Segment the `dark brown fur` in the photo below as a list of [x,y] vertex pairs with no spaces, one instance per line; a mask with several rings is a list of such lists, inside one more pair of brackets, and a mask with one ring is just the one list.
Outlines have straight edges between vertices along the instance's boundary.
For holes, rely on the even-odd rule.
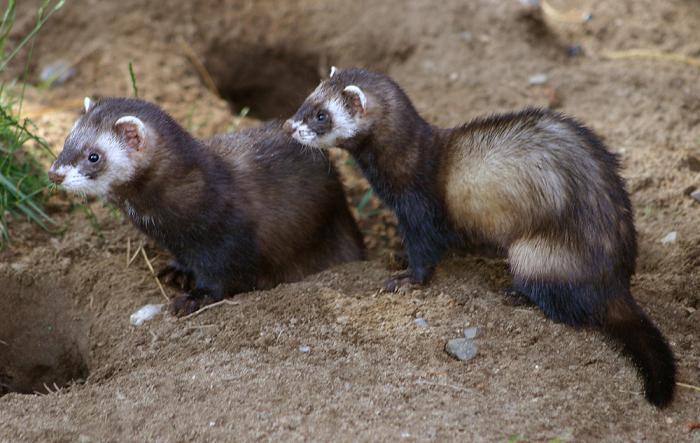
[[341,263],[364,259],[364,249],[361,235],[348,208],[343,190],[333,166],[319,153],[312,157],[282,133],[280,121],[268,123],[259,128],[236,132],[201,141],[192,137],[164,112],[153,104],[139,100],[114,98],[100,100],[81,118],[54,166],[74,164],[91,149],[91,138],[84,135],[113,131],[114,122],[122,116],[135,116],[142,120],[151,133],[149,144],[139,158],[136,172],[130,180],[112,187],[109,199],[121,208],[134,224],[175,256],[175,263],[163,273],[190,289],[189,294],[173,303],[177,313],[187,313],[205,304],[239,292],[269,288],[280,283],[294,281]]

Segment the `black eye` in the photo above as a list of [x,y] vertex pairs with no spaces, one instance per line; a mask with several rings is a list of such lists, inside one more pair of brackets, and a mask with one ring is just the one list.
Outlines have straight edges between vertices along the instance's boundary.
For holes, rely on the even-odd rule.
[[98,160],[99,162],[100,157],[97,153],[90,153],[88,157],[88,161],[94,163],[96,163]]
[[323,111],[319,111],[316,116],[316,120],[320,122],[324,122],[327,118],[327,114]]

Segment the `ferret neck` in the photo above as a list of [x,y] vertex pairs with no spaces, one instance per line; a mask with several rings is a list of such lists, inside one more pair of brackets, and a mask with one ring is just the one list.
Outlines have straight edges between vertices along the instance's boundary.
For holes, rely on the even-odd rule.
[[183,130],[184,134],[179,134],[171,139],[163,139],[151,154],[148,166],[138,170],[134,177],[126,183],[117,186],[113,191],[113,196],[117,203],[122,203],[127,200],[140,208],[155,208],[161,205],[165,194],[172,195],[177,193],[177,189],[188,185],[181,179],[196,169],[206,169],[208,158],[203,154],[207,152],[202,142],[191,136]]
[[416,186],[418,177],[433,174],[442,143],[442,131],[430,125],[417,114],[411,120],[380,122],[375,126],[374,130],[353,150],[353,154],[367,178],[375,190],[387,203],[391,204],[391,199]]

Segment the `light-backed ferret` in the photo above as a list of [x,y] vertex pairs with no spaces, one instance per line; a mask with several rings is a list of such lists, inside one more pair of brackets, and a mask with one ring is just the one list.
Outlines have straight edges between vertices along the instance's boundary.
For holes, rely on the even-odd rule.
[[444,129],[429,125],[418,113],[402,89],[387,76],[361,69],[332,70],[330,78],[324,81],[310,94],[293,117],[285,123],[285,128],[299,143],[316,148],[341,147],[353,155],[376,192],[396,213],[409,258],[409,271],[388,280],[384,287],[392,291],[405,284],[426,284],[444,253],[467,238],[486,240],[507,251],[515,289],[540,307],[549,318],[572,325],[596,327],[622,344],[643,378],[647,401],[661,407],[672,401],[675,385],[675,360],[667,341],[630,295],[630,279],[634,272],[637,249],[632,207],[619,172],[619,161],[593,132],[574,119],[548,110],[532,109],[477,119],[456,128]]

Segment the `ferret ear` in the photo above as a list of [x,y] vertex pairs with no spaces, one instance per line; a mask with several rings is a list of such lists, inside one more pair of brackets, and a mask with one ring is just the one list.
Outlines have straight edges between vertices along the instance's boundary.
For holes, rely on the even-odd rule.
[[366,109],[367,101],[366,96],[362,89],[355,85],[351,85],[346,87],[343,91],[343,95],[347,98],[352,111],[353,115],[357,113],[364,113]]
[[115,131],[122,141],[123,140],[128,147],[133,150],[142,150],[145,146],[146,129],[144,123],[138,118],[134,116],[123,116],[116,121],[114,125]]
[[338,70],[336,66],[332,66],[330,70],[329,77],[330,78],[332,78],[338,71]]
[[84,100],[83,105],[84,103],[84,109],[85,113],[88,113],[92,105],[92,101],[91,101],[90,97],[85,97]]

